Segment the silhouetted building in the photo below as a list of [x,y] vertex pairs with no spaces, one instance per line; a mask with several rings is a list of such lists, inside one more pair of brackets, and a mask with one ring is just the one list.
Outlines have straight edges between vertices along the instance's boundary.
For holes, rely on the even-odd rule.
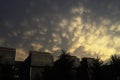
[[89,80],[91,80],[92,76],[92,70],[93,64],[95,61],[95,59],[93,58],[84,57],[84,59],[83,57],[81,62],[82,64],[80,65],[84,65],[86,71],[86,75],[88,75]]
[[76,68],[79,67],[80,63],[79,57],[78,59],[76,56],[71,56],[71,60],[74,60],[74,66],[72,67]]
[[31,51],[28,57],[23,61],[15,61],[15,59],[16,49],[3,47],[0,47],[0,80],[42,80],[42,74],[46,66],[52,66],[53,62],[53,56],[49,53],[41,52]]
[[22,80],[23,76],[22,72],[23,74],[23,68],[24,62],[20,61],[16,61],[15,63],[14,74],[14,79],[17,80]]
[[84,57],[83,59],[82,57],[82,61],[86,61],[87,63],[88,68],[90,68],[94,62],[96,60],[93,58]]
[[16,49],[3,47],[0,47],[0,80],[9,80],[7,79],[12,80],[13,80],[13,79],[14,75],[13,77],[14,73],[14,69],[15,57]]
[[0,47],[0,64],[14,64],[15,58],[16,49],[3,47]]
[[24,61],[17,61],[15,62],[14,75],[14,79],[17,80],[30,80],[30,57],[29,57]]
[[42,74],[44,70],[45,66],[51,66],[53,62],[53,56],[49,53],[41,52],[31,51],[29,55],[25,60],[26,61],[17,61],[15,62],[14,71],[14,79],[17,80],[42,80]]
[[53,57],[50,53],[40,52],[32,51],[30,52],[31,60],[31,69],[30,73],[31,77],[31,80],[42,80],[42,74],[44,70],[45,66],[51,66],[53,62]]

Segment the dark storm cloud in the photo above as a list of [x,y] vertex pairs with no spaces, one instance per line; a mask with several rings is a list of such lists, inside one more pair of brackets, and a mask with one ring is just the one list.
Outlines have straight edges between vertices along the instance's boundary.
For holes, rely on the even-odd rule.
[[[119,2],[120,4],[120,0],[1,0],[0,3],[0,46],[5,46],[9,47],[22,48],[28,50],[32,50],[51,51],[55,51],[60,50],[60,48],[67,50],[68,50],[71,45],[75,43],[71,41],[74,37],[75,32],[80,32],[79,38],[82,32],[83,35],[84,33],[86,40],[88,35],[85,34],[90,32],[90,29],[87,28],[86,24],[94,25],[94,22],[97,28],[103,26],[105,26],[108,31],[106,31],[106,35],[114,36],[118,36],[120,34],[118,29],[116,28],[119,24],[120,20],[120,10],[119,12],[120,7]],[[69,29],[71,29],[69,26],[70,26],[72,22],[74,17],[78,17],[80,16],[82,20],[82,30],[80,31],[76,31],[80,29],[76,28],[72,28],[72,31],[70,33]],[[63,20],[64,25],[62,24],[65,27],[61,27],[60,24]],[[78,47],[75,52],[77,53],[80,51]],[[74,41],[78,42],[77,38],[75,38],[76,40]],[[88,53],[87,53],[82,56],[87,55],[88,55]],[[111,26],[113,26],[112,30]]]
[[[2,14],[0,15],[1,19],[1,26],[2,28],[0,32],[2,33],[1,36],[8,38],[10,38],[11,41],[13,41],[12,44],[13,44],[14,40],[18,41],[17,43],[23,39],[22,37],[26,36],[22,33],[29,31],[38,31],[35,33],[37,34],[37,32],[41,32],[42,30],[41,28],[45,29],[49,29],[48,33],[54,32],[55,28],[53,27],[57,27],[57,23],[64,17],[67,15],[68,11],[69,6],[71,6],[68,2],[68,5],[63,3],[65,2],[61,1],[57,2],[58,1],[42,0],[31,0],[27,1],[21,0],[16,1],[16,0],[9,1],[5,0],[7,1],[1,1],[1,12]],[[34,35],[34,37],[39,35],[38,33],[38,35]],[[46,35],[50,37],[50,35],[48,34]],[[45,35],[44,36],[41,35],[43,38]],[[67,6],[68,8],[66,8]],[[16,40],[17,39],[19,40]]]

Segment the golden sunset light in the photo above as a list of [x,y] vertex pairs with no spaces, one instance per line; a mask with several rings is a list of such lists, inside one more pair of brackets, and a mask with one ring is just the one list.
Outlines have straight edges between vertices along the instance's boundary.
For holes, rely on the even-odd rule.
[[0,21],[1,21],[0,26],[0,46],[7,47],[17,48],[18,50],[16,56],[16,60],[20,60],[25,59],[25,58],[28,54],[27,52],[32,50],[52,53],[54,57],[56,57],[60,55],[59,53],[62,49],[67,51],[68,52],[72,55],[74,55],[80,58],[85,57],[94,57],[99,56],[102,60],[106,60],[113,54],[119,54],[120,50],[120,21],[119,12],[120,6],[118,5],[119,1],[109,0],[111,1],[107,0],[106,1],[102,0],[98,1],[94,0],[92,2],[89,0],[66,0],[64,4],[64,0],[59,1],[51,0],[38,0],[32,1],[34,0],[26,1],[15,1],[13,0],[13,2],[2,1],[0,6],[2,9],[1,8]]
[[120,0],[0,0],[0,80],[120,80]]

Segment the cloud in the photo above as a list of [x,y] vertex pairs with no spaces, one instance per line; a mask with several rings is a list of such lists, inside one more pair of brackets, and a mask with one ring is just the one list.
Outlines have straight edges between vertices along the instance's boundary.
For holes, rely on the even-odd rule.
[[16,55],[15,60],[18,61],[24,61],[28,55],[27,53],[29,53],[23,50],[24,49],[18,48],[20,49],[16,49]]
[[34,48],[32,49],[38,51],[42,48],[44,47],[40,44],[38,43],[32,43],[31,46]]
[[1,45],[5,43],[5,39],[4,38],[0,38],[0,45]]
[[62,49],[60,47],[54,46],[52,50],[53,51],[60,51]]
[[[96,54],[100,55],[103,59],[107,58],[112,54],[119,52],[120,34],[120,18],[120,13],[119,8],[120,10],[119,0],[92,0],[92,2],[89,0],[31,0],[27,1],[21,0],[19,1],[13,0],[11,1],[2,1],[0,7],[1,11],[0,18],[1,23],[0,24],[0,46],[12,47],[17,48],[22,48],[23,51],[30,50],[34,50],[52,52],[56,52],[62,48],[63,49],[68,50],[71,54],[72,55],[74,54],[81,57],[87,56],[92,57],[96,55]],[[59,53],[55,53],[54,55],[58,54]]]

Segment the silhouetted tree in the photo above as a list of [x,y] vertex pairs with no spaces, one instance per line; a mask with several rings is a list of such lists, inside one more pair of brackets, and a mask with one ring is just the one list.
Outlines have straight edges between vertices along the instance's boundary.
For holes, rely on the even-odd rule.
[[81,62],[80,61],[80,65],[77,71],[77,80],[89,80],[88,67],[88,65],[87,58],[83,58]]
[[103,61],[99,60],[101,59],[97,57],[96,60],[95,58],[91,64],[93,65],[91,66],[92,72],[92,79],[95,80],[102,80],[102,69],[101,71],[102,67]]
[[55,72],[54,73],[56,78],[54,79],[57,80],[74,80],[75,78],[75,73],[76,73],[74,69],[74,65],[76,57],[72,56],[69,55],[66,51],[62,50],[62,53],[60,57],[56,62],[55,60],[54,66],[54,70]]
[[66,51],[62,50],[62,54],[60,55],[59,59],[55,61],[53,66],[51,67],[47,66],[46,65],[45,70],[43,74],[44,80],[120,80],[120,56],[118,55],[112,55],[110,58],[109,62],[106,63],[108,64],[103,64],[103,61],[100,60],[100,58],[95,58],[97,59],[91,58],[82,58],[82,60],[78,62],[80,63],[79,67],[74,67],[74,64],[76,60],[76,57],[72,56],[69,55]]
[[114,54],[116,55],[112,55],[110,58],[110,64],[112,68],[111,68],[114,79],[115,80],[120,80],[120,55]]

